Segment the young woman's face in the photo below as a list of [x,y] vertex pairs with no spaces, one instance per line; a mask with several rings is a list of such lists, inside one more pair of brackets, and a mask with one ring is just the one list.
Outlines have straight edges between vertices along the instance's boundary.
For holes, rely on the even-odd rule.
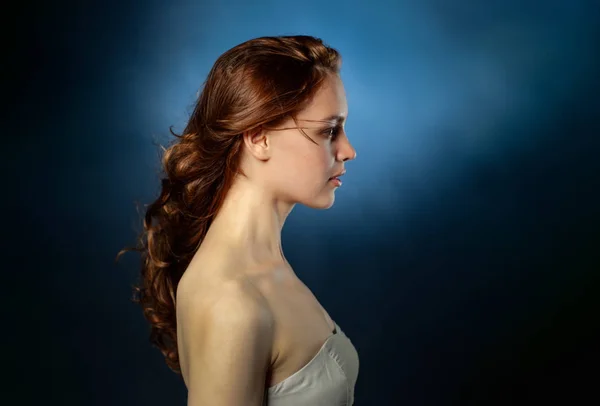
[[[297,116],[298,125],[314,142],[306,138],[299,129],[289,129],[271,132],[269,136],[273,153],[267,164],[271,186],[280,199],[294,203],[300,203],[313,208],[330,208],[335,198],[334,193],[339,184],[332,178],[345,170],[345,162],[356,158],[356,153],[345,132],[344,126],[348,111],[347,101],[343,84],[338,75],[330,75],[316,94],[311,104]],[[295,122],[291,118],[280,127],[285,128],[296,127]]]

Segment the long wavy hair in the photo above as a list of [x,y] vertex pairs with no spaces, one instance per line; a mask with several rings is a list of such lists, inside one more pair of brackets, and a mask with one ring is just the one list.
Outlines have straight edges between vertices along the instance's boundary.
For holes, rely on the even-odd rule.
[[233,47],[218,58],[208,74],[188,122],[182,134],[170,133],[175,137],[167,148],[163,148],[161,190],[157,199],[148,205],[143,220],[143,228],[134,247],[127,247],[118,252],[116,260],[127,251],[138,251],[141,255],[141,269],[139,285],[134,285],[133,301],[141,305],[144,316],[150,324],[150,342],[162,352],[169,368],[181,375],[178,355],[175,295],[179,282],[223,202],[239,168],[243,133],[261,128],[272,129],[291,116],[297,127],[306,135],[296,121],[297,114],[307,106],[328,75],[340,73],[341,59],[338,51],[324,44],[321,39],[310,36],[299,35],[255,38]]

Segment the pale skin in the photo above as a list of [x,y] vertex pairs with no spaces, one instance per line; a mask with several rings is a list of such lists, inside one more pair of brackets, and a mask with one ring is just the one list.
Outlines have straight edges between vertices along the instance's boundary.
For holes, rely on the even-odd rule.
[[[238,176],[226,197],[224,203],[179,284],[177,292],[178,347],[183,378],[188,390],[188,406],[262,406],[265,388],[281,382],[307,363],[331,334],[336,325],[308,288],[302,283],[286,260],[281,245],[281,232],[286,218],[297,202],[313,208],[325,209],[332,206],[338,185],[329,178],[344,171],[346,162],[355,159],[356,153],[345,132],[344,125],[348,110],[344,86],[338,75],[330,75],[309,106],[298,115],[298,123],[315,143],[311,142],[297,128],[272,131],[262,129],[244,134],[241,167],[247,177]],[[317,122],[333,115],[338,116],[340,121]],[[291,118],[281,128],[296,127]]]

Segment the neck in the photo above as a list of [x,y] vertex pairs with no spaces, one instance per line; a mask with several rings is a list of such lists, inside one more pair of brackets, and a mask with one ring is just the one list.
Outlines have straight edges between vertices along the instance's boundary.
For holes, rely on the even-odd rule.
[[285,259],[283,255],[281,244],[281,233],[286,218],[293,208],[293,204],[278,201],[266,191],[249,182],[246,178],[239,176],[234,182],[228,193],[218,213],[215,217],[207,233],[205,240],[209,238],[214,242],[227,245],[252,263],[278,262]]

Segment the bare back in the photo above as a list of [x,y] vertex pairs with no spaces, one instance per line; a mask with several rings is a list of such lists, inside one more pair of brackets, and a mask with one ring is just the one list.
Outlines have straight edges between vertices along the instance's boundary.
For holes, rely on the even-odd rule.
[[243,297],[249,304],[261,306],[268,311],[274,322],[274,329],[270,359],[270,366],[267,372],[265,386],[269,387],[278,384],[299,370],[313,358],[326,339],[332,334],[335,324],[310,290],[295,274],[289,264],[282,262],[250,265],[248,261],[238,256],[212,250],[197,253],[180,282],[177,294],[178,344],[181,369],[184,381],[187,386],[186,355],[185,349],[189,343],[183,341],[197,339],[189,334],[180,334],[188,321],[185,316],[192,306],[209,307],[221,294],[225,286],[235,283],[244,292]]

